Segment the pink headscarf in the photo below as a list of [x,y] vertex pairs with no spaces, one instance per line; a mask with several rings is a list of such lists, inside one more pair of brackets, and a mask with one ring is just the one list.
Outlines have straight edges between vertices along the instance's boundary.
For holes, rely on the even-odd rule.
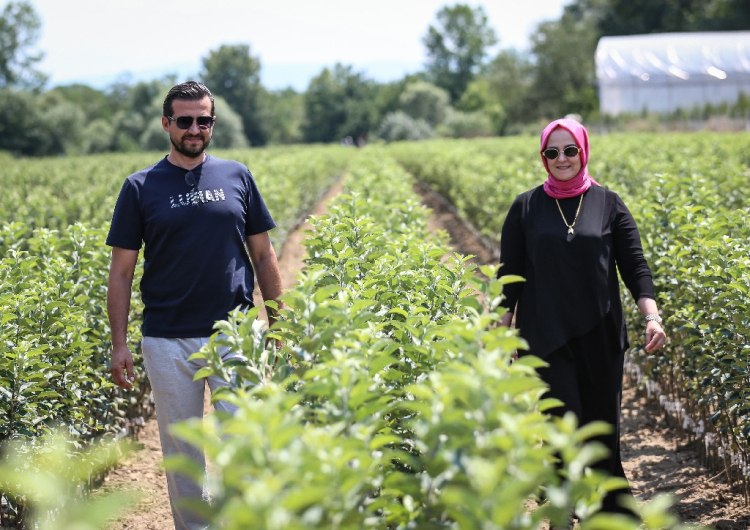
[[550,135],[555,129],[560,128],[564,129],[571,133],[580,151],[581,168],[577,175],[570,180],[562,181],[554,177],[549,170],[548,161],[544,156],[540,155],[548,175],[543,187],[544,191],[551,197],[558,199],[578,196],[588,190],[591,185],[600,185],[588,174],[587,167],[590,151],[587,131],[584,126],[572,119],[565,118],[555,120],[548,124],[541,133],[541,147],[544,151]]

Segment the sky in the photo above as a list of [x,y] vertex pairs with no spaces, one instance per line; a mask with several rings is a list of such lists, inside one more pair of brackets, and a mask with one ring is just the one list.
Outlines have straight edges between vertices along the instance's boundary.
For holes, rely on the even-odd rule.
[[[174,73],[180,81],[197,77],[204,57],[224,44],[248,44],[252,55],[260,59],[262,85],[272,90],[290,87],[300,91],[324,68],[341,62],[379,83],[399,79],[407,74],[423,70],[427,55],[422,40],[442,6],[460,3],[483,7],[500,41],[490,52],[504,48],[529,49],[529,36],[540,22],[558,19],[569,0],[367,0],[62,0],[29,0],[43,23],[36,48],[45,55],[37,68],[49,76],[49,86],[79,82],[103,89],[118,79],[133,81],[154,79]],[[5,6],[9,0],[0,0],[0,5]]]

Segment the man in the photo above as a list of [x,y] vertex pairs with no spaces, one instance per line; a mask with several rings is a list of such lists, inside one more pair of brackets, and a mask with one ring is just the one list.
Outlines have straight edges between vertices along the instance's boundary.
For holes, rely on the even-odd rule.
[[[191,81],[172,87],[163,104],[162,127],[169,136],[172,146],[168,155],[154,165],[129,176],[124,183],[116,204],[107,243],[112,249],[107,302],[112,336],[111,370],[114,383],[123,388],[130,389],[134,376],[132,355],[127,346],[127,327],[133,276],[140,248],[144,245],[144,272],[140,287],[144,304],[142,353],[155,400],[163,455],[186,454],[205,467],[203,453],[172,436],[169,428],[173,423],[203,415],[205,380],[193,381],[193,376],[202,365],[186,359],[208,341],[215,321],[227,318],[229,311],[238,306],[252,307],[253,267],[264,300],[276,300],[282,292],[277,259],[268,234],[275,224],[247,168],[239,163],[214,157],[206,153],[216,119],[213,96],[205,85]],[[206,524],[183,507],[185,501],[202,495],[201,487],[179,474],[167,473],[169,495],[176,529],[204,528]],[[223,382],[209,377],[208,383],[212,391]],[[219,403],[216,408],[232,411],[227,403]]]

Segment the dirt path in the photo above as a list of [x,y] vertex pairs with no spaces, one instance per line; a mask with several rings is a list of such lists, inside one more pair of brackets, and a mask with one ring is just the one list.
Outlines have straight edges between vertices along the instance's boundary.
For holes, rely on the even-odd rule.
[[[627,383],[623,398],[622,447],[625,470],[637,497],[642,500],[648,500],[658,493],[673,492],[680,498],[675,509],[681,520],[687,522],[713,525],[717,530],[746,530],[750,528],[750,506],[745,506],[740,494],[732,491],[720,476],[712,476],[701,465],[697,454],[686,447],[684,439],[666,424],[662,414],[648,407]],[[143,500],[135,511],[111,526],[111,530],[167,530],[172,528],[165,478],[161,464],[161,452],[155,419],[146,423],[139,440],[142,449],[133,454],[107,477],[104,485],[108,488],[131,488],[142,492]],[[444,199],[423,187],[416,187],[425,204],[435,212],[430,221],[431,228],[448,232],[457,251],[476,256],[475,261],[484,264],[497,264],[497,255],[475,231],[463,223]],[[280,254],[280,264],[284,288],[292,286],[303,263],[304,249],[301,243],[308,225],[303,225],[290,235]],[[324,212],[327,202],[340,192],[340,184],[330,191],[313,214],[318,215]]]
[[750,528],[750,506],[745,505],[741,494],[730,487],[722,474],[710,473],[701,463],[699,455],[689,444],[687,438],[668,424],[663,413],[636,395],[636,390],[626,381],[623,401],[622,434],[621,441],[624,468],[637,498],[648,499],[659,493],[673,493],[679,500],[674,510],[683,522],[698,523],[712,526],[718,530],[746,530]]

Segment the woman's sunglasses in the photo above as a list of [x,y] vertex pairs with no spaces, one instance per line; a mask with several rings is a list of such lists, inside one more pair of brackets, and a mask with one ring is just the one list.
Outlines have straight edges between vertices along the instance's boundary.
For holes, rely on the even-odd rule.
[[192,126],[194,119],[200,129],[209,129],[214,124],[215,118],[211,116],[199,116],[194,118],[191,116],[178,116],[180,117],[167,116],[167,118],[170,122],[174,121],[179,129],[186,130]]
[[[549,160],[555,160],[560,154],[560,149],[553,147],[545,149],[541,152],[543,156]],[[574,145],[570,145],[563,148],[562,153],[568,158],[574,157],[580,153],[581,149]]]

